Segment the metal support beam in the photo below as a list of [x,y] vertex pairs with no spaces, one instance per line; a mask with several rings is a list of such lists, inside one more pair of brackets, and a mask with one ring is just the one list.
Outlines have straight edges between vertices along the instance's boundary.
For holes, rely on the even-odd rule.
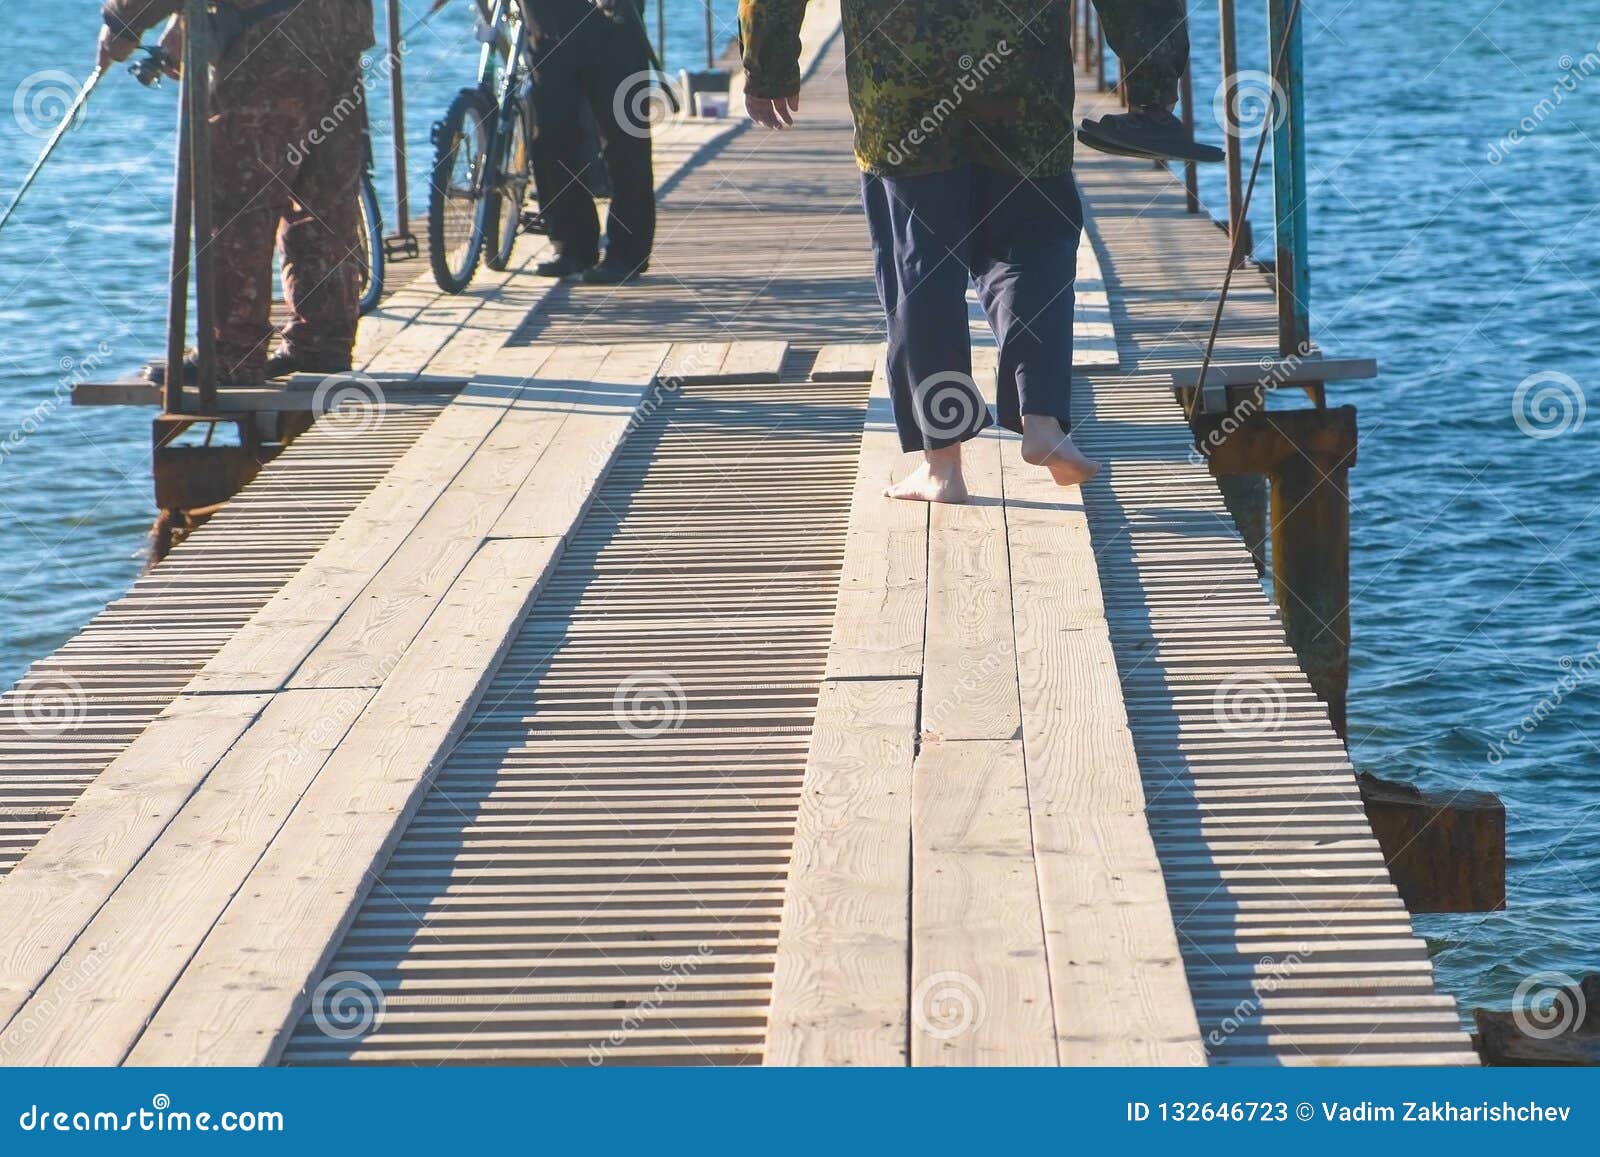
[[1272,116],[1273,177],[1276,231],[1276,281],[1280,356],[1288,357],[1310,348],[1308,230],[1306,191],[1303,88],[1303,60],[1299,0],[1269,0],[1269,47],[1276,60]]
[[1240,420],[1206,415],[1196,418],[1195,429],[1215,475],[1261,474],[1270,480],[1270,539],[1272,584],[1286,636],[1313,688],[1324,701],[1337,734],[1345,737],[1350,641],[1349,591],[1350,587],[1348,470],[1355,464],[1357,441],[1356,410],[1348,407],[1254,413]]

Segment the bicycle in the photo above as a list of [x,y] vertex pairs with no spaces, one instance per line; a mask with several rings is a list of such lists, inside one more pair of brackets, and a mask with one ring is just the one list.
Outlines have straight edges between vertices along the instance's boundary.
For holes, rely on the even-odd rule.
[[529,38],[519,0],[495,0],[487,20],[478,26],[482,49],[477,87],[461,89],[433,131],[435,157],[430,183],[428,230],[430,264],[436,282],[444,292],[461,293],[471,282],[481,260],[496,272],[506,269],[523,216],[523,208],[531,178],[532,102],[532,63]]
[[374,154],[370,133],[363,133],[364,160],[358,190],[360,213],[358,267],[360,272],[359,291],[359,312],[363,317],[376,309],[383,295],[388,252],[374,174]]

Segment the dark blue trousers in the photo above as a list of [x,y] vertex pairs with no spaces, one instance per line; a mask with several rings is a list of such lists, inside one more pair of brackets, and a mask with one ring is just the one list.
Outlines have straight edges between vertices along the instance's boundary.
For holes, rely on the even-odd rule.
[[999,347],[997,397],[1000,425],[1020,432],[1022,414],[1053,416],[1069,429],[1076,255],[1082,228],[1082,208],[1071,173],[1031,179],[978,165],[908,177],[863,176],[863,197],[874,251],[877,286],[887,319],[888,375],[902,448],[911,451],[948,446],[971,438],[994,422],[973,380],[966,289],[973,282]]

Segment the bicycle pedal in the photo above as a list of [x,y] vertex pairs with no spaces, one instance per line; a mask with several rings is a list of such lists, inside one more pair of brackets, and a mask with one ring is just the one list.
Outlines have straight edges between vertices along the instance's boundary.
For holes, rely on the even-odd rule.
[[527,211],[522,214],[520,221],[522,231],[526,233],[547,234],[547,227],[541,213],[534,211]]
[[411,259],[420,256],[420,248],[418,239],[414,236],[405,236],[395,235],[384,238],[383,244],[386,258],[391,261]]

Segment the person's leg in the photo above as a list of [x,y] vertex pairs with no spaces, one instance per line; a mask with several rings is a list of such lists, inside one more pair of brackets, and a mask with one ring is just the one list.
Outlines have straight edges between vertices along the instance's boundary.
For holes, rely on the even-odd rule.
[[1184,0],[1093,0],[1107,42],[1118,58],[1129,106],[1159,105],[1170,108],[1178,100],[1180,79],[1188,64],[1190,48]]
[[284,331],[284,353],[301,368],[314,372],[334,372],[349,369],[359,320],[360,236],[358,185],[365,161],[363,141],[367,121],[359,63],[353,58],[336,73],[314,82],[308,74],[308,87],[319,91],[309,105],[317,136],[296,147],[304,156],[292,185],[293,201],[279,231],[285,297],[292,318]]
[[960,468],[960,445],[993,422],[971,375],[971,352],[965,295],[968,278],[967,257],[972,223],[972,170],[967,168],[910,177],[863,176],[863,196],[874,253],[876,281],[886,317],[889,383],[896,423],[903,450],[924,452],[923,468],[886,492],[896,498],[959,502],[967,496]]
[[605,265],[627,273],[642,269],[649,261],[657,225],[650,123],[647,114],[656,96],[640,89],[650,65],[626,27],[608,22],[595,38],[605,48],[594,60],[587,62],[585,78],[588,99],[596,121],[612,193],[607,216]]
[[580,113],[585,98],[575,55],[581,47],[570,39],[553,48],[541,59],[534,76],[535,139],[532,143],[532,168],[543,221],[558,256],[574,267],[573,271],[592,265],[599,257],[599,222],[593,199],[582,181],[583,155]]
[[216,291],[213,326],[220,384],[251,384],[261,380],[272,335],[271,315],[274,242],[280,220],[288,205],[288,189],[298,172],[287,152],[302,122],[290,102],[256,99],[234,86],[219,92],[218,111],[212,118],[212,203],[216,233],[213,247]]
[[1082,228],[1082,208],[1072,175],[1030,178],[981,167],[976,170],[974,212],[980,223],[974,235],[971,256],[972,275],[998,345],[998,405],[1001,425],[1023,435],[1023,460],[1048,467],[1058,482],[1069,485],[1088,480],[1099,468],[1080,453],[1069,438],[1076,256]]

